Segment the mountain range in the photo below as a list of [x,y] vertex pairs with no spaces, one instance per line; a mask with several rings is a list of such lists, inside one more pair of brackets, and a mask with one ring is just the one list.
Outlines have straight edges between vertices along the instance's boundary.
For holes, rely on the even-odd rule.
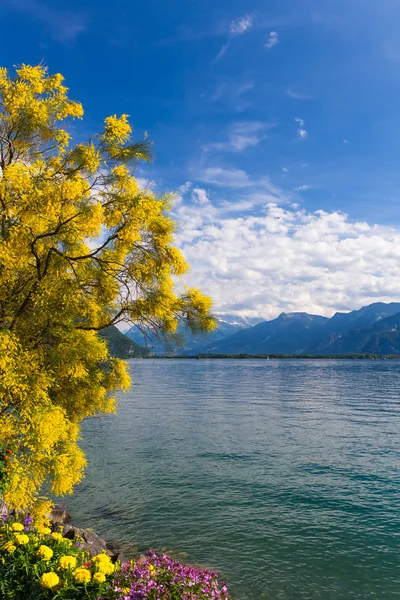
[[400,303],[386,303],[378,302],[347,313],[338,312],[330,318],[303,312],[281,313],[277,318],[267,321],[237,317],[230,315],[217,315],[218,325],[217,330],[206,336],[195,337],[191,335],[187,335],[183,329],[178,330],[183,342],[179,348],[166,350],[164,342],[154,338],[150,331],[147,341],[137,329],[133,328],[124,334],[140,345],[146,345],[155,354],[184,354],[188,355],[207,354],[298,354],[325,355],[374,353],[372,354],[400,354]]
[[249,318],[225,314],[221,314],[217,316],[218,327],[213,332],[202,335],[194,335],[182,326],[179,325],[177,335],[170,339],[169,343],[158,337],[151,330],[147,330],[145,336],[137,327],[133,327],[124,333],[126,336],[136,343],[149,349],[152,353],[159,354],[182,354],[195,355],[207,344],[212,344],[224,339],[241,330],[252,326],[262,321],[262,318]]

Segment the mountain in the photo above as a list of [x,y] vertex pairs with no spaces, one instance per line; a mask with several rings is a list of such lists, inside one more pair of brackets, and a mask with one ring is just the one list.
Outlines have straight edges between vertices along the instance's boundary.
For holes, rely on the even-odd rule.
[[342,333],[337,333],[332,335],[311,348],[313,354],[339,354],[362,353],[385,354],[396,354],[400,353],[400,312],[388,317],[377,320],[374,324],[355,329]]
[[[400,303],[386,303],[378,302],[347,313],[337,313],[315,333],[314,339],[310,339],[310,344],[306,349],[306,353],[317,354],[334,354],[343,352],[348,353],[357,352],[354,347],[358,346],[356,340],[358,337],[354,332],[370,326],[400,312]],[[347,337],[343,334],[353,332]],[[341,346],[344,350],[338,350]]]
[[99,332],[100,337],[106,340],[110,353],[112,356],[125,359],[136,357],[142,357],[147,356],[150,354],[149,350],[141,346],[130,339],[114,326],[111,326]]
[[378,302],[347,313],[336,313],[331,319],[305,313],[283,313],[273,320],[260,323],[255,326],[244,329],[220,340],[212,340],[203,346],[198,353],[231,354],[314,354],[345,354],[358,353],[395,354],[400,353],[400,342],[397,332],[400,310],[400,303],[384,303]]
[[147,330],[146,337],[137,327],[133,327],[124,334],[138,344],[145,346],[154,353],[159,354],[183,354],[190,355],[199,353],[200,349],[206,344],[215,343],[231,335],[244,328],[247,328],[261,321],[261,319],[243,317],[226,314],[216,315],[217,319],[217,329],[212,332],[195,336],[183,326],[178,327],[178,332],[179,343],[172,338],[170,344],[158,338],[151,330]]
[[201,353],[236,354],[244,353],[253,354],[276,353],[285,354],[302,353],[307,346],[313,334],[329,319],[325,317],[296,312],[294,313],[283,313],[273,320],[262,322],[250,328],[247,328],[219,341],[209,343],[201,349]]

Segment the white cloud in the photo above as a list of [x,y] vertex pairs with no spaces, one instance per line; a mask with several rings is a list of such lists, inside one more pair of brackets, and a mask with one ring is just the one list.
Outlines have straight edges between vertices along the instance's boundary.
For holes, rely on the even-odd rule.
[[189,181],[188,181],[184,183],[186,184],[181,185],[178,190],[180,192],[178,193],[185,194],[193,185],[193,183]]
[[207,192],[202,188],[194,188],[191,195],[192,201],[203,206],[209,204],[209,200]]
[[266,133],[273,125],[273,124],[254,121],[244,121],[233,123],[228,130],[228,142],[219,142],[207,144],[204,148],[206,150],[222,150],[238,152],[242,151],[248,148],[248,147],[257,145],[266,137]]
[[303,184],[295,188],[295,191],[306,191],[312,188],[311,187],[311,186],[307,184]]
[[238,169],[227,169],[220,167],[206,167],[204,170],[197,174],[197,178],[201,181],[219,186],[240,188],[247,187],[252,185],[249,176],[245,171]]
[[135,177],[136,181],[138,185],[141,190],[154,190],[157,186],[156,182],[153,180],[147,178],[141,177]]
[[343,142],[345,144],[349,144],[350,142],[346,139],[344,139]]
[[233,38],[243,34],[251,28],[253,23],[253,18],[251,14],[247,14],[232,21],[231,22],[229,28],[230,37],[226,43],[222,46],[218,54],[214,59],[213,63],[215,63],[223,57],[227,51],[230,45]]
[[232,35],[238,35],[242,34],[247,31],[252,27],[253,21],[252,15],[247,14],[242,17],[236,19],[231,22],[229,30]]
[[338,310],[349,310],[378,300],[387,301],[400,300],[400,231],[359,222],[352,222],[346,214],[324,211],[306,212],[295,205],[285,208],[271,202],[260,215],[235,215],[209,204],[205,205],[179,206],[175,214],[179,224],[177,241],[192,268],[186,282],[213,296],[215,310],[273,318],[282,311],[301,311],[329,315]]
[[280,39],[279,40],[279,35],[277,32],[273,31],[271,33],[270,31],[269,37],[265,45],[268,49],[271,48],[279,43]]
[[307,137],[308,133],[306,129],[304,128],[305,124],[304,120],[298,117],[295,117],[295,121],[299,124],[298,134],[300,138],[304,138]]

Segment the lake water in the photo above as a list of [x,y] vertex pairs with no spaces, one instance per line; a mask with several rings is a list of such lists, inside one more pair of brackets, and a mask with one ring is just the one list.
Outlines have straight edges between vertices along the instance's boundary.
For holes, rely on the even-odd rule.
[[86,480],[67,503],[76,523],[91,527],[107,538],[135,541],[141,547],[170,548],[187,561],[216,568],[225,575],[234,600],[373,599],[382,600],[400,598],[400,361],[168,360],[139,360],[130,362],[134,385],[130,393],[119,396],[119,414],[86,421],[83,428],[83,444],[89,461]]

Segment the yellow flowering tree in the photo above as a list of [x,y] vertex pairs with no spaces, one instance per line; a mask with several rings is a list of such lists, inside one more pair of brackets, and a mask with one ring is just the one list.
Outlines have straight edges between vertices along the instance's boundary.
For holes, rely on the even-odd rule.
[[40,505],[41,490],[45,485],[55,494],[70,493],[83,474],[85,459],[77,444],[80,422],[85,417],[114,410],[113,390],[130,386],[125,363],[110,357],[105,343],[98,335],[99,331],[122,320],[172,333],[182,318],[192,330],[209,330],[215,326],[210,311],[210,300],[195,289],[187,289],[180,295],[174,289],[174,279],[187,271],[187,264],[173,243],[174,223],[168,215],[170,196],[157,197],[152,191],[140,189],[133,174],[138,163],[149,158],[148,143],[131,141],[132,130],[126,115],[106,117],[103,130],[85,143],[72,144],[70,134],[62,121],[83,116],[82,104],[70,100],[61,74],[50,76],[45,67],[21,65],[12,78],[6,69],[0,69],[0,447],[4,468],[1,474],[4,500],[17,509],[42,511],[48,508],[46,501]]

